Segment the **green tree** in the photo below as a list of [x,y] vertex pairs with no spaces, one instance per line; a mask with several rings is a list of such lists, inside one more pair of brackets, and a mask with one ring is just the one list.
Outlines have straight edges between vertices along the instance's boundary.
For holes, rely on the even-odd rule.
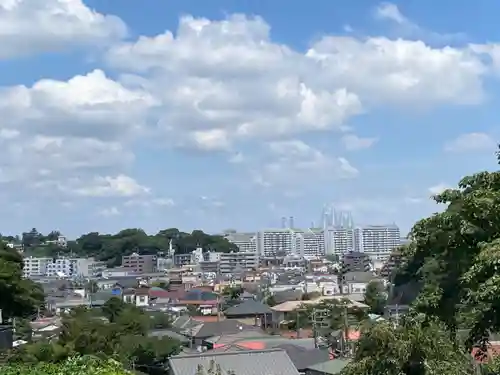
[[48,363],[42,362],[35,365],[29,364],[15,363],[5,366],[0,367],[0,373],[3,375],[76,375],[127,375],[132,373],[124,369],[119,362],[111,360],[104,361],[90,356],[82,357],[71,358],[59,363]]
[[117,297],[111,297],[110,299],[105,302],[101,309],[103,314],[110,322],[114,322],[122,312],[127,306],[127,305],[121,298]]
[[0,242],[0,307],[4,319],[16,317],[26,317],[31,315],[44,305],[44,296],[43,289],[37,284],[28,279],[23,278],[23,261],[22,257],[17,251],[6,246],[5,242]]
[[172,320],[169,316],[168,314],[161,312],[154,312],[149,315],[150,319],[150,325],[151,329],[165,329],[170,328],[172,324]]
[[354,327],[360,325],[366,318],[366,311],[357,307],[352,305],[349,300],[326,300],[316,304],[303,304],[296,309],[295,314],[291,314],[296,318],[289,325],[289,329],[308,328],[313,327],[313,319],[320,323],[317,328],[324,334],[327,335],[336,330],[346,330],[350,327]]
[[56,339],[50,342],[40,342],[24,345],[16,349],[8,359],[10,363],[28,363],[51,362],[58,363],[74,356],[87,356],[91,355],[103,359],[108,359],[112,358],[120,361],[127,369],[138,369],[142,372],[152,375],[165,374],[169,357],[180,352],[181,345],[177,340],[167,337],[160,338],[148,337],[149,317],[133,306],[126,306],[116,317],[112,324],[103,318],[94,316],[91,311],[80,309],[63,317],[61,334]]
[[223,289],[222,294],[223,296],[231,300],[238,300],[243,292],[243,290],[241,286],[227,286]]
[[382,281],[377,280],[373,280],[367,285],[364,298],[364,302],[370,307],[370,312],[374,314],[383,315],[385,307],[387,303],[387,299],[388,295],[385,287]]
[[390,323],[386,322],[371,324],[363,329],[361,337],[357,344],[354,357],[348,366],[343,370],[342,375],[429,375],[433,374],[448,375],[472,375],[477,374],[477,366],[471,355],[467,354],[459,348],[459,344],[451,340],[443,326],[432,323],[423,325],[413,320],[407,320],[404,324],[396,327]]
[[444,211],[433,215],[416,223],[410,234],[411,244],[403,250],[403,265],[394,278],[395,288],[410,284],[416,285],[420,291],[415,306],[416,310],[430,317],[436,317],[444,323],[453,339],[465,314],[471,328],[467,346],[486,345],[490,331],[500,331],[500,305],[500,290],[497,281],[500,277],[498,266],[500,259],[500,171],[494,172],[481,172],[463,178],[455,189],[448,189],[432,198],[437,202],[445,206]]
[[268,306],[272,307],[276,305],[277,304],[275,298],[272,294],[271,294],[266,297],[268,298],[265,298],[265,302]]
[[32,330],[29,319],[18,318],[20,319],[14,319],[14,336],[16,340],[21,340],[30,341],[32,337]]

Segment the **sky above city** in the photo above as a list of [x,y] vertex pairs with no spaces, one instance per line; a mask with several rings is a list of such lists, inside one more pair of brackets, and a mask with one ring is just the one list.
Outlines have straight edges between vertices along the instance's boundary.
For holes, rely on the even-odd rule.
[[271,0],[152,0],[130,1],[101,0],[0,0],[0,174],[1,234],[21,233],[34,227],[43,232],[57,229],[71,237],[90,231],[111,232],[132,227],[152,232],[168,227],[215,232],[228,228],[248,231],[280,226],[281,216],[295,217],[295,225],[305,227],[319,223],[322,207],[326,204],[351,212],[357,225],[398,223],[404,232],[417,220],[441,209],[429,197],[455,184],[466,174],[496,168],[494,153],[499,136],[500,78],[500,32],[497,21],[500,3],[486,0],[444,2],[426,0],[386,3],[367,0]]

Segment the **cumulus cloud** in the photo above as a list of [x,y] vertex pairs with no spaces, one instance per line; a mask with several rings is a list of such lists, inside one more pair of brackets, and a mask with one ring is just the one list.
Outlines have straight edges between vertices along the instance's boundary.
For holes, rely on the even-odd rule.
[[483,151],[490,151],[494,150],[497,146],[497,144],[493,138],[489,135],[485,133],[474,132],[474,133],[463,134],[445,144],[445,150],[449,152],[460,152]]
[[150,193],[150,188],[140,185],[134,178],[124,175],[119,175],[115,176],[96,177],[92,182],[74,188],[66,187],[69,191],[77,195],[92,197],[131,197],[145,195]]
[[31,55],[39,52],[56,51],[69,47],[107,45],[124,37],[127,33],[127,29],[122,20],[117,17],[104,15],[91,10],[80,0],[0,0],[0,59]]
[[[232,15],[225,20],[216,21],[188,16],[181,18],[177,30],[151,37],[142,37],[132,42],[124,42],[112,48],[106,57],[110,66],[130,72],[124,80],[149,92],[162,102],[159,123],[169,140],[176,140],[177,144],[209,150],[230,149],[232,144],[252,138],[276,138],[308,132],[336,129],[344,129],[349,119],[375,106],[407,105],[412,108],[448,104],[476,104],[484,98],[482,78],[491,69],[472,48],[433,47],[422,41],[371,37],[363,39],[352,37],[327,35],[318,40],[304,53],[271,41],[269,25],[261,18]],[[387,5],[381,12],[386,16],[405,23],[409,20]]]
[[[325,35],[302,52],[272,40],[269,24],[259,17],[231,15],[219,21],[188,16],[182,17],[176,30],[150,37],[142,36],[136,40],[115,42],[105,57],[107,66],[122,74],[110,75],[99,69],[66,80],[44,79],[29,86],[23,85],[0,88],[0,142],[4,151],[0,160],[0,183],[24,182],[28,177],[37,181],[35,188],[52,187],[81,196],[120,196],[130,200],[141,195],[148,196],[149,205],[155,199],[149,188],[134,180],[126,169],[134,160],[134,147],[145,134],[152,134],[158,143],[227,153],[228,159],[235,164],[246,160],[238,147],[243,143],[258,140],[268,145],[259,165],[251,165],[255,180],[266,186],[284,184],[292,180],[308,181],[307,177],[353,178],[359,173],[346,158],[317,148],[300,140],[303,134],[326,131],[333,138],[337,137],[348,150],[367,148],[377,140],[343,133],[353,118],[378,107],[418,108],[445,105],[478,104],[484,98],[483,78],[493,70],[483,54],[494,55],[494,49],[485,46],[435,47],[422,41],[384,38]],[[78,0],[49,0],[43,3],[26,0],[0,0],[0,26],[0,39],[6,46],[0,57],[10,57],[29,52],[52,51],[69,45],[100,44],[118,40],[125,35],[126,28],[120,20],[91,11]],[[402,15],[386,9],[385,15],[396,20]],[[17,50],[11,49],[10,35],[15,35]]]
[[381,2],[375,9],[375,17],[380,20],[392,22],[396,27],[396,31],[399,36],[403,36],[421,39],[430,42],[445,44],[458,41],[464,41],[467,37],[462,33],[438,33],[422,28],[421,26],[414,22],[404,15],[396,4],[388,2]]
[[149,94],[142,90],[126,88],[119,83],[107,78],[103,71],[96,70],[85,75],[75,76],[66,82],[47,79],[40,80],[31,87],[19,86],[4,88],[0,91],[0,110],[4,116],[4,120],[0,126],[19,131],[56,136],[96,137],[100,139],[115,139],[129,134],[135,130],[140,130],[147,117],[147,112],[155,103],[155,99]]
[[359,171],[351,165],[348,160],[342,157],[330,157],[320,150],[313,147],[300,140],[288,140],[286,141],[273,141],[268,144],[269,157],[262,168],[254,171],[254,182],[262,186],[268,187],[276,185],[285,185],[289,187],[296,184],[310,183],[311,180],[320,181],[335,179],[345,179],[357,177]]

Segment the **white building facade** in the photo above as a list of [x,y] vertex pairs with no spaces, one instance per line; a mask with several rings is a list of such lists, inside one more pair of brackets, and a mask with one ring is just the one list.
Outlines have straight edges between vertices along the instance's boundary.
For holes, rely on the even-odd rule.
[[95,276],[101,272],[106,266],[104,262],[97,261],[92,258],[67,258],[63,257],[59,258],[43,257],[25,257],[23,260],[23,276],[27,278],[32,277],[49,276],[63,276],[67,277],[82,276],[84,277]]
[[401,241],[400,230],[398,226],[394,224],[390,225],[368,226],[361,228],[360,242],[364,253],[368,254],[373,261],[383,261],[387,260],[394,249],[401,245]]

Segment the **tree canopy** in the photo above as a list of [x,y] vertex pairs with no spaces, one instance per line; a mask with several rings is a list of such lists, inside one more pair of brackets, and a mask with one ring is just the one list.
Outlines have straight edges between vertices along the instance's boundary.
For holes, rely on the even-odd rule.
[[[437,203],[443,205],[443,210],[417,222],[409,234],[410,244],[401,249],[401,264],[394,277],[394,289],[408,286],[416,291],[417,297],[409,314],[402,320],[403,324],[395,327],[392,323],[380,323],[364,329],[352,362],[344,371],[344,375],[439,374],[499,374],[499,361],[487,356],[490,335],[500,331],[500,171],[478,173],[463,178],[456,188],[448,189],[432,197]],[[489,363],[480,365],[471,354],[473,348],[479,349]],[[467,338],[463,341],[457,333],[464,327]]]
[[[154,375],[166,373],[168,358],[180,352],[181,344],[176,340],[169,337],[148,337],[149,330],[156,328],[157,321],[138,308],[129,304],[111,302],[102,309],[105,316],[113,318],[109,322],[106,317],[98,316],[92,311],[82,307],[74,309],[71,313],[63,315],[61,332],[55,340],[34,342],[14,349],[8,358],[9,363],[37,364],[41,362],[58,363],[66,361],[73,357],[94,356],[104,360],[109,359],[118,360],[126,369],[135,369],[145,373]],[[117,308],[116,312],[110,313],[111,308]]]
[[60,234],[58,231],[52,231],[46,236],[40,233],[34,227],[31,231],[23,233],[22,239],[11,236],[2,236],[5,241],[20,242],[24,245],[26,254],[40,256],[51,256],[72,254],[76,256],[94,257],[99,260],[106,261],[112,266],[121,264],[121,257],[136,252],[143,254],[156,254],[160,252],[168,252],[171,240],[175,252],[179,254],[188,253],[194,250],[199,246],[205,251],[211,250],[219,252],[238,251],[237,246],[227,240],[224,236],[207,234],[200,230],[194,230],[190,233],[183,232],[175,228],[165,229],[153,235],[149,235],[141,229],[134,228],[122,230],[115,234],[105,234],[94,232],[84,234],[74,241],[68,241],[67,246],[63,248],[56,243],[46,242],[56,240]]
[[101,360],[95,357],[89,356],[85,357],[80,357],[70,358],[58,364],[50,363],[39,363],[35,365],[29,364],[12,364],[0,367],[0,374],[5,375],[73,375],[77,374],[82,375],[131,375],[132,373],[124,369],[119,362],[112,360]]
[[413,321],[409,321],[398,327],[386,322],[373,324],[363,329],[362,334],[351,363],[345,370],[343,375],[368,375],[437,374],[445,375],[474,374],[474,365],[472,357],[457,349],[450,337],[440,326],[433,324],[423,326]]
[[387,302],[387,297],[388,297],[386,289],[382,281],[378,280],[374,280],[367,284],[364,301],[370,308],[370,313],[382,315]]
[[14,317],[28,317],[44,304],[44,296],[43,289],[37,284],[28,279],[23,279],[23,262],[22,257],[17,251],[6,246],[6,244],[0,241],[0,308],[2,312],[3,319],[8,319]]
[[489,336],[490,331],[498,331],[500,327],[500,279],[499,265],[500,258],[500,171],[495,172],[482,172],[463,178],[455,189],[448,189],[432,198],[437,202],[446,206],[444,210],[416,223],[410,233],[411,243],[404,251],[404,261],[403,266],[395,277],[396,286],[411,283],[418,286],[420,292],[415,307],[418,311],[437,318],[444,323],[452,336],[456,335],[461,322],[465,322],[471,330],[468,342],[469,347],[483,343]]

